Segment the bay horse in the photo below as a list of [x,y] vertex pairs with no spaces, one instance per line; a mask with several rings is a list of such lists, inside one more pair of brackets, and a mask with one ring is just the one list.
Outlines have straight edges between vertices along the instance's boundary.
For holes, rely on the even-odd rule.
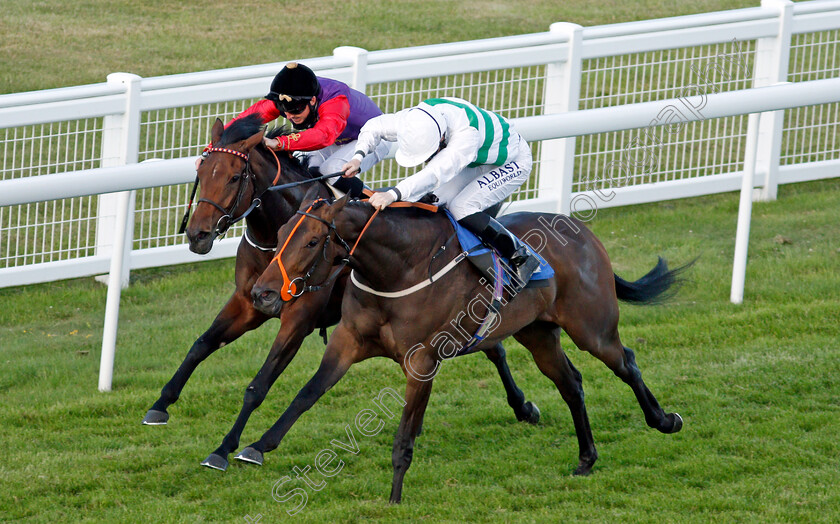
[[[271,318],[281,318],[280,328],[264,364],[246,389],[242,409],[220,446],[203,461],[201,465],[224,471],[228,465],[227,455],[238,447],[241,434],[251,414],[263,401],[270,388],[296,354],[304,339],[315,330],[335,325],[340,317],[340,305],[347,279],[347,271],[319,292],[308,293],[291,303],[267,312],[255,309],[251,296],[251,288],[273,257],[278,229],[294,215],[308,190],[304,185],[276,191],[267,190],[274,185],[303,181],[313,178],[307,167],[289,153],[274,153],[262,144],[263,136],[274,137],[284,132],[283,128],[266,131],[257,115],[237,119],[225,130],[222,120],[217,119],[211,130],[211,142],[214,146],[198,169],[197,176],[200,183],[199,199],[186,231],[191,251],[204,255],[212,249],[213,241],[244,215],[247,226],[237,251],[235,269],[235,290],[207,330],[195,341],[181,364],[144,417],[145,425],[163,425],[169,421],[168,408],[177,401],[186,383],[198,365],[218,349],[232,342],[248,331],[255,329]],[[499,345],[485,349],[485,355],[495,364],[517,420],[535,424],[539,419],[539,409],[528,401],[511,376],[503,346]],[[310,183],[312,194],[322,198],[332,195],[325,183]]]
[[[374,356],[388,357],[400,364],[407,380],[404,408],[394,442],[392,455],[393,477],[390,501],[395,504],[401,501],[403,480],[412,460],[414,446],[441,359],[453,356],[440,335],[452,331],[453,318],[467,334],[475,332],[481,319],[463,315],[468,299],[488,294],[479,272],[470,264],[464,262],[422,289],[400,297],[381,294],[414,288],[431,274],[430,259],[452,234],[452,224],[440,213],[431,214],[414,210],[386,209],[377,220],[370,204],[345,198],[333,202],[316,199],[313,191],[293,218],[278,231],[277,239],[286,243],[253,286],[252,295],[258,309],[271,312],[284,295],[325,278],[328,264],[318,262],[344,256],[354,273],[343,297],[341,320],[330,337],[319,368],[272,427],[257,441],[242,450],[235,459],[262,465],[265,453],[276,448],[299,416],[308,409],[345,374],[351,365]],[[547,287],[527,288],[509,298],[501,309],[496,326],[476,348],[493,347],[511,335],[530,351],[540,371],[553,381],[571,412],[579,446],[579,462],[573,474],[587,476],[598,458],[585,406],[581,377],[560,346],[560,331],[565,330],[577,347],[594,355],[631,387],[643,411],[647,425],[664,433],[677,433],[684,423],[678,413],[665,413],[643,381],[632,350],[621,344],[617,327],[619,314],[617,299],[644,304],[662,299],[685,267],[670,271],[662,258],[654,269],[636,282],[628,282],[615,275],[603,245],[579,219],[541,213],[517,213],[502,217],[503,224],[523,239],[532,239],[539,230],[545,242],[539,253],[555,271]],[[347,256],[347,245],[354,245],[352,256]]]

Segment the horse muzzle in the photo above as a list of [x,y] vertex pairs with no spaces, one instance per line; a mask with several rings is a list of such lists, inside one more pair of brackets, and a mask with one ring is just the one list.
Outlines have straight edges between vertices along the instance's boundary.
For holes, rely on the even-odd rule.
[[212,248],[213,242],[217,235],[210,231],[203,231],[187,229],[186,233],[189,243],[189,250],[195,253],[202,255],[209,253]]
[[254,286],[251,291],[251,295],[254,307],[261,312],[267,315],[274,316],[278,315],[284,302],[279,291],[263,286]]

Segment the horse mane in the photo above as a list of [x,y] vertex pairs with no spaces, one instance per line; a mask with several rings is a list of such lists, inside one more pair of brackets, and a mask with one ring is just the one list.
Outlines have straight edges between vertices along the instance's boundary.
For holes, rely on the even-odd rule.
[[[255,113],[235,120],[223,131],[217,146],[222,147],[227,146],[246,139],[256,134],[265,128],[260,115]],[[304,157],[300,158],[292,155],[278,155],[278,158],[288,159],[293,169],[297,170],[306,177],[313,177],[308,168],[308,157]],[[292,130],[287,126],[282,126],[266,129],[265,136],[268,138],[275,138],[282,135],[289,134]]]
[[246,139],[256,134],[262,129],[263,125],[260,115],[256,114],[251,114],[241,118],[234,120],[223,132],[216,146],[228,146],[232,144]]

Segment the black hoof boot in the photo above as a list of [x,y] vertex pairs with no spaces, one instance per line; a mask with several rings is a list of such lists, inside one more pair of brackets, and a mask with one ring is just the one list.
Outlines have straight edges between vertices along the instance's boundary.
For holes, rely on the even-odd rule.
[[540,411],[537,406],[530,401],[529,401],[524,404],[524,410],[522,415],[516,418],[518,421],[523,422],[523,421],[536,426],[540,419]]
[[683,420],[681,416],[677,413],[673,413],[673,425],[670,431],[665,432],[670,434],[679,432],[683,426]]
[[221,471],[226,471],[229,464],[227,459],[217,454],[211,453],[205,460],[201,462],[201,465],[209,468]]
[[262,466],[264,461],[263,453],[249,446],[245,448],[237,454],[234,458],[237,460]]
[[150,409],[145,416],[141,424],[148,425],[163,425],[167,424],[169,418],[169,414],[165,411]]

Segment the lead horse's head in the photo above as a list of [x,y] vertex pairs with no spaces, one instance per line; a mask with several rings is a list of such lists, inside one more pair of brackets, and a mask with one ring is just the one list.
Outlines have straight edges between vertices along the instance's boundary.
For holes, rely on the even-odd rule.
[[284,303],[291,301],[305,292],[320,289],[326,281],[331,281],[330,270],[337,259],[349,255],[350,249],[346,242],[340,237],[335,227],[335,217],[344,207],[347,201],[347,196],[333,203],[324,199],[316,199],[317,190],[313,187],[307,194],[300,208],[294,216],[280,228],[277,235],[278,247],[274,257],[252,288],[252,297],[255,307],[264,313],[271,315],[278,314]]
[[226,130],[221,120],[217,119],[211,131],[212,146],[197,171],[197,180],[199,184],[199,198],[189,225],[186,229],[190,250],[199,254],[206,254],[211,250],[214,239],[224,234],[233,223],[243,217],[255,196],[254,176],[250,168],[250,156],[253,149],[263,141],[264,129],[258,116],[254,115],[237,120]]

